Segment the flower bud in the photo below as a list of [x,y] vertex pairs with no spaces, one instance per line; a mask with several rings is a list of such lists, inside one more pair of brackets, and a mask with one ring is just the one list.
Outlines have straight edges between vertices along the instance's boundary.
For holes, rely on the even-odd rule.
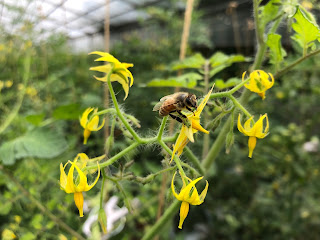
[[99,211],[98,216],[98,220],[104,234],[108,233],[107,232],[107,217],[105,212],[103,208],[100,208]]
[[232,130],[227,134],[226,141],[226,154],[229,154],[232,147],[234,143],[234,134]]

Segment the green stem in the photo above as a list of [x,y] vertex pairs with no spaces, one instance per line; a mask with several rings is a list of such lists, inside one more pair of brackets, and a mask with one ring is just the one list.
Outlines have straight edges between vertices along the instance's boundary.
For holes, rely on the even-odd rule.
[[194,164],[195,168],[199,171],[201,175],[204,175],[205,173],[205,171],[201,165],[201,164],[199,160],[193,153],[190,149],[190,148],[186,146],[184,149],[185,149],[185,154],[188,159]]
[[229,96],[229,97],[237,108],[238,108],[249,117],[251,117],[251,115],[236,98],[232,95]]
[[119,182],[120,181],[115,181],[116,186],[123,196],[125,205],[128,209],[130,213],[133,213],[133,211],[129,200],[126,193],[125,192],[123,188]]
[[303,57],[301,57],[292,63],[280,70],[275,74],[274,73],[274,77],[275,79],[279,77],[293,68],[300,63],[309,58],[320,53],[320,49],[319,49],[315,51],[310,53]]
[[[175,155],[174,158],[174,160],[179,170],[184,178],[186,178],[186,175],[181,165],[180,159]],[[164,150],[168,152],[171,157],[172,155],[172,150],[161,140],[158,141],[161,146],[162,146]]]
[[[135,142],[123,150],[106,161],[100,164],[100,168],[103,169],[103,168],[108,166],[112,164],[119,159],[124,156],[131,151],[136,148],[141,144],[137,142]],[[94,166],[89,166],[84,169],[85,170],[97,169],[97,166],[92,165]]]
[[237,91],[238,90],[250,80],[250,78],[247,78],[247,79],[243,81],[234,87],[230,90],[225,93],[228,93],[230,95],[231,95]]
[[165,116],[162,120],[160,128],[157,136],[157,140],[159,141],[163,138],[162,137],[164,130],[168,117],[169,116]]
[[102,182],[100,194],[100,209],[103,209],[103,202],[104,188],[106,177],[106,173],[105,175],[104,169],[101,170],[102,176]]
[[107,76],[107,81],[110,93],[112,99],[118,116],[126,128],[131,134],[133,137],[137,142],[141,142],[141,140],[140,138],[127,121],[121,112],[116,98],[115,95],[110,79],[110,77],[112,73],[112,71],[110,71]]
[[258,10],[259,4],[258,0],[253,0],[253,8],[255,28],[256,37],[258,44],[258,46],[262,45],[264,41],[263,40],[263,33],[261,32],[260,25],[259,14]]
[[169,221],[176,213],[180,205],[180,201],[176,200],[166,209],[166,210],[159,220],[156,222],[144,236],[142,239],[143,240],[149,240],[153,239],[155,235],[159,234],[160,231],[165,224],[169,222]]
[[17,102],[10,113],[8,115],[5,120],[0,127],[0,134],[6,130],[9,125],[10,127],[11,122],[14,120],[18,113],[22,105],[23,101],[26,91],[28,81],[30,77],[31,55],[30,57],[30,51],[26,57],[25,56],[24,63],[23,83],[24,89],[18,94],[18,98]]

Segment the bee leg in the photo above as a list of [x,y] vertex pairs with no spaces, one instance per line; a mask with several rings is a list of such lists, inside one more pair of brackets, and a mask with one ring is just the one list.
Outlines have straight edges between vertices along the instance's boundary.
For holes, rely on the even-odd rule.
[[195,115],[194,111],[192,111],[192,109],[187,106],[186,105],[186,109],[191,112],[192,112],[195,117]]
[[187,118],[181,111],[177,111],[177,112],[181,117],[186,118]]
[[168,114],[174,119],[181,123],[183,123],[182,119],[181,118],[174,115],[170,113]]

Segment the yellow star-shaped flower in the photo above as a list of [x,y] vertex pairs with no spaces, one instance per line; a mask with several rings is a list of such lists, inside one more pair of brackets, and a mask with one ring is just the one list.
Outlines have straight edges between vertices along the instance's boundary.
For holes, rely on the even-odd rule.
[[209,185],[207,180],[206,182],[206,186],[205,188],[199,196],[197,189],[194,185],[204,177],[200,177],[192,181],[189,177],[187,179],[189,183],[190,184],[186,185],[180,172],[180,175],[182,179],[183,185],[181,190],[179,194],[178,195],[175,191],[174,185],[174,181],[176,173],[175,173],[172,178],[171,187],[173,194],[177,200],[181,201],[180,214],[179,228],[182,229],[182,226],[184,221],[188,214],[189,210],[189,204],[194,205],[199,205],[203,203],[207,193],[208,187]]
[[[252,126],[251,127],[251,123],[253,120],[253,116],[246,121],[244,125],[244,128],[241,124],[240,115],[239,113],[238,119],[238,123],[237,125],[240,132],[247,136],[249,136],[248,145],[249,149],[249,153],[248,157],[252,158],[253,151],[256,145],[256,138],[263,138],[267,136],[268,135],[269,127],[269,123],[268,118],[266,113],[262,117],[260,114],[260,117],[258,121]],[[263,120],[266,119],[266,126],[263,132]]]
[[99,116],[95,116],[91,118],[88,119],[88,115],[93,111],[93,115],[94,114],[96,113],[98,109],[96,108],[87,108],[82,115],[81,120],[80,118],[80,123],[84,130],[83,137],[84,135],[84,142],[82,143],[86,144],[89,137],[91,133],[91,131],[97,131],[101,129],[104,125],[105,121],[105,119],[103,119],[102,125],[98,126],[99,120]]
[[[80,157],[80,161],[82,161],[82,167],[86,167],[86,162],[88,158],[87,155],[83,154],[78,154],[76,158],[75,158],[73,162],[69,161],[63,166],[62,162],[60,165],[60,188],[66,192],[67,193],[74,193],[74,200],[77,207],[78,208],[80,217],[83,217],[83,201],[84,201],[82,192],[89,191],[97,182],[100,176],[100,167],[98,163],[98,175],[95,180],[91,185],[88,185],[87,180],[87,173],[84,173],[79,167],[77,161]],[[74,181],[74,169],[76,169],[78,173],[79,181]],[[69,170],[68,175],[66,175],[65,170],[66,167],[70,162],[71,166]]]
[[178,137],[174,146],[171,161],[172,161],[174,156],[177,151],[178,155],[178,156],[182,154],[184,148],[187,144],[189,141],[194,142],[194,139],[193,134],[199,131],[209,134],[209,132],[200,125],[200,115],[206,105],[206,104],[209,99],[214,86],[211,89],[202,101],[195,112],[186,115],[187,119],[191,124],[187,126],[183,124]]
[[[90,70],[97,71],[105,73],[109,73],[112,72],[110,79],[111,82],[117,81],[121,84],[125,92],[125,96],[124,100],[127,98],[129,90],[129,86],[131,87],[133,83],[134,79],[131,72],[127,69],[130,67],[134,67],[132,63],[122,63],[117,59],[110,54],[108,53],[96,51],[94,52],[89,53],[92,54],[96,54],[102,56],[94,61],[102,61],[109,62],[108,64],[95,67],[91,67]],[[98,81],[108,82],[107,81],[107,74],[106,76],[101,78],[94,76]]]
[[[258,93],[258,95],[262,97],[262,99],[265,99],[265,92],[269,89],[274,85],[274,79],[272,74],[270,73],[267,74],[267,73],[261,70],[255,70],[250,74],[250,78],[249,82],[244,85],[246,88],[253,92]],[[246,72],[245,71],[242,76],[242,80],[243,82],[246,74]],[[269,76],[271,79],[271,81],[269,81]]]

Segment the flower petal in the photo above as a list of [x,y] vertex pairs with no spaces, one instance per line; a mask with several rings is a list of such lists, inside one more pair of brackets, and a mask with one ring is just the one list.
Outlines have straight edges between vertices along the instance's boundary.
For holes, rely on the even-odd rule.
[[174,196],[177,200],[181,201],[181,199],[180,199],[178,194],[176,193],[174,185],[174,181],[176,173],[177,172],[175,172],[172,179],[171,184],[171,189]]
[[176,141],[174,145],[171,159],[169,164],[171,164],[172,160],[173,160],[174,156],[177,151],[182,153],[185,141],[186,141],[187,136],[186,136],[184,131],[181,130]]
[[60,187],[63,191],[64,190],[67,184],[67,176],[64,170],[66,166],[69,163],[67,163],[63,166],[62,162],[60,165]]
[[84,192],[85,191],[89,191],[97,182],[100,176],[100,166],[97,161],[98,169],[98,174],[94,182],[90,185],[86,185]]
[[74,168],[74,164],[72,164],[72,162],[68,161],[71,163],[71,167],[70,167],[67,178],[67,183],[65,188],[65,192],[68,193],[74,193],[75,191],[75,187],[73,177]]
[[90,108],[90,107],[86,109],[82,115],[81,119],[80,120],[80,125],[84,128],[86,128],[87,123],[88,119],[88,114],[89,116],[90,112],[92,112],[94,108]]
[[107,65],[102,65],[89,68],[89,70],[101,72],[105,73],[109,73],[112,69],[112,66],[109,64],[105,64]]
[[205,133],[208,134],[209,134],[209,131],[208,131],[201,126],[198,121],[196,121],[192,119],[191,118],[192,124],[192,128]]
[[194,187],[196,183],[202,179],[204,177],[200,177],[194,180],[190,183],[183,189],[181,191],[179,194],[179,198],[184,200],[181,201],[185,201],[189,199],[190,192],[193,187]]

